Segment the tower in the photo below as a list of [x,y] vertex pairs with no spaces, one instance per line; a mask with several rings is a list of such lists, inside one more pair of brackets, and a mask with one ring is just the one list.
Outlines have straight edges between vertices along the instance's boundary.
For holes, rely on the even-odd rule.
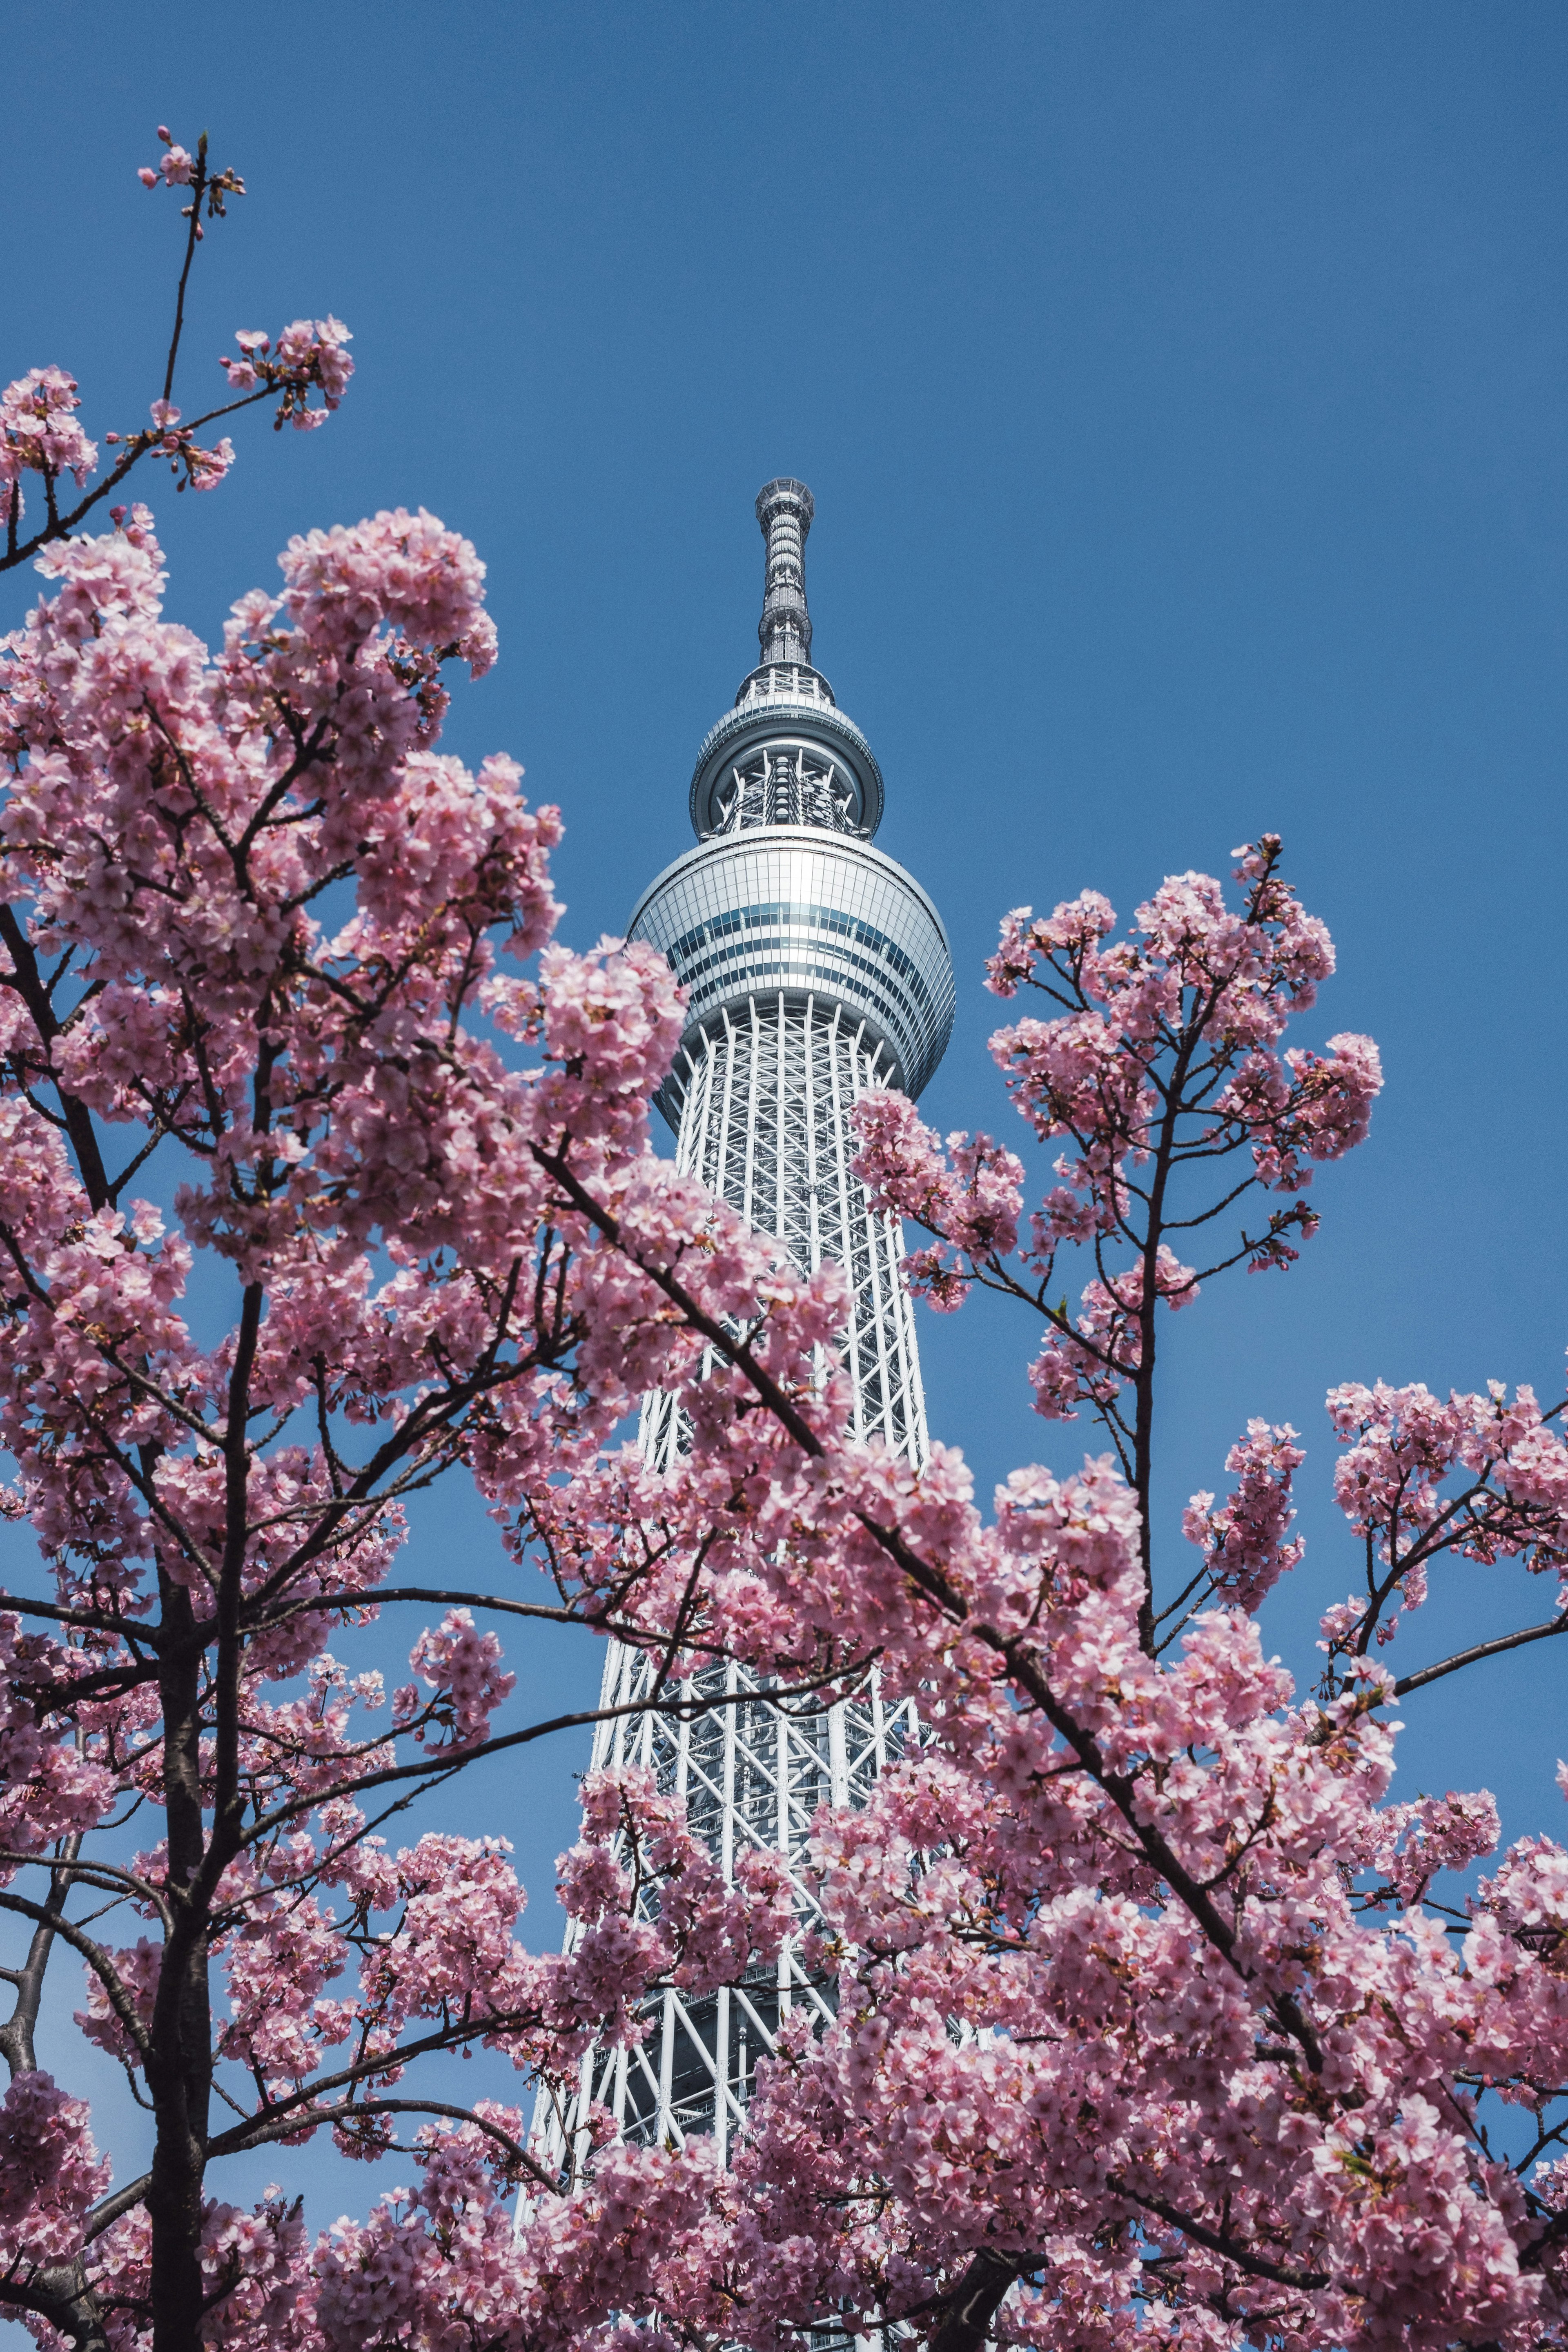
[[[809,1270],[829,1256],[846,1267],[853,1297],[845,1345],[853,1384],[853,1434],[924,1461],[928,1441],[912,1311],[898,1271],[902,1241],[895,1220],[872,1213],[854,1175],[850,1107],[868,1087],[894,1085],[917,1097],[937,1066],[951,1034],[954,998],[948,940],[931,900],[903,868],[872,845],[883,807],[883,777],[869,746],[813,664],[803,557],[815,504],[804,484],[779,478],[760,492],[755,508],[767,547],[759,661],[699,751],[689,802],[697,844],[660,874],[635,908],[628,931],[660,949],[687,992],[688,1026],[658,1105],[677,1135],[678,1164]],[[858,1801],[910,1730],[907,1708],[884,1708],[877,1687],[815,1712],[770,1702],[764,1687],[735,1664],[708,1669],[691,1696],[725,1692],[733,1702],[696,1717],[631,1715],[598,1726],[593,1764],[644,1763],[685,1796],[691,1822],[730,1869],[747,1841],[773,1846],[796,1864],[818,1804]],[[711,2131],[722,2147],[744,2111],[752,2069],[792,2003],[827,2004],[790,1946],[775,1966],[697,2001],[667,1990],[657,2029],[639,2051],[589,2054],[580,2094],[610,2107],[626,2135],[652,2141]],[[670,1462],[682,1439],[673,1400],[655,1393],[645,1402],[639,1443],[656,1465]],[[616,1645],[607,1659],[602,1705],[636,1701],[653,1671],[639,1653]],[[803,1927],[814,1912],[809,1888],[795,1881]]]

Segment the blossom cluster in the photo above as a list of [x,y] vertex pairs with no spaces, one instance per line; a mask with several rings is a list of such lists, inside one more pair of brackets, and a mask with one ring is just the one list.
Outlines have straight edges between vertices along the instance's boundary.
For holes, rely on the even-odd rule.
[[159,124],[156,134],[164,151],[156,168],[144,165],[138,168],[137,176],[143,187],[155,188],[161,176],[165,186],[189,186],[196,177],[196,160],[184,147],[174,142],[167,126]]
[[1225,1468],[1239,1477],[1236,1490],[1215,1509],[1214,1494],[1205,1490],[1193,1495],[1184,1517],[1184,1532],[1204,1555],[1213,1592],[1250,1612],[1255,1609],[1281,1575],[1299,1565],[1304,1551],[1303,1538],[1285,1539],[1295,1515],[1289,1500],[1293,1475],[1306,1458],[1289,1424],[1275,1427],[1255,1418],[1226,1456]]
[[1373,1562],[1364,1591],[1329,1610],[1323,1620],[1323,1644],[1333,1657],[1392,1641],[1400,1618],[1426,1601],[1432,1564],[1447,1555],[1486,1568],[1521,1559],[1531,1572],[1557,1578],[1559,1611],[1568,1608],[1568,1444],[1542,1408],[1532,1388],[1522,1383],[1510,1398],[1505,1383],[1493,1381],[1479,1392],[1452,1391],[1445,1402],[1419,1382],[1397,1388],[1381,1381],[1339,1384],[1327,1398],[1331,1422],[1343,1449],[1334,1467],[1334,1497]]
[[[860,1174],[877,1205],[911,1221],[931,1238],[905,1262],[911,1285],[941,1307],[957,1307],[975,1281],[1030,1299],[1048,1327],[1032,1377],[1038,1411],[1053,1420],[1093,1411],[1131,1467],[1131,1421],[1123,1391],[1145,1392],[1153,1370],[1157,1303],[1188,1305],[1206,1278],[1241,1262],[1257,1270],[1289,1267],[1318,1223],[1305,1198],[1316,1164],[1341,1157],[1364,1139],[1382,1073],[1373,1041],[1349,1033],[1331,1037],[1323,1053],[1281,1045],[1289,1021],[1310,1009],[1335,961],[1325,927],[1303,910],[1279,872],[1279,841],[1270,835],[1235,852],[1245,903],[1232,911],[1218,881],[1195,872],[1168,878],[1137,912],[1131,935],[1116,941],[1114,909],[1089,891],[1042,919],[1023,908],[1005,918],[988,983],[1005,1000],[1027,988],[1060,1010],[1007,1024],[990,1041],[1017,1108],[1039,1140],[1065,1145],[1020,1253],[1024,1168],[986,1136],[952,1135],[944,1149],[904,1103],[875,1095],[857,1108]],[[1168,1235],[1203,1229],[1256,1192],[1289,1197],[1232,1234],[1208,1268],[1184,1266]],[[1062,1246],[1089,1248],[1096,1265],[1075,1316],[1054,1293]],[[1190,1203],[1190,1189],[1236,1154],[1247,1163],[1216,1201]]]
[[39,474],[48,485],[68,474],[82,487],[98,464],[97,446],[84,434],[75,415],[79,404],[76,381],[57,365],[32,370],[0,392],[0,522],[15,532],[26,510],[20,478],[26,470]]
[[[245,395],[262,390],[277,390],[280,395],[274,423],[279,427],[287,423],[295,430],[316,430],[339,405],[354,367],[344,348],[352,335],[341,321],[331,316],[323,320],[298,320],[280,331],[275,348],[264,331],[237,331],[235,337],[241,356],[219,359],[232,394]],[[310,407],[308,397],[312,387],[321,393],[321,406]]]

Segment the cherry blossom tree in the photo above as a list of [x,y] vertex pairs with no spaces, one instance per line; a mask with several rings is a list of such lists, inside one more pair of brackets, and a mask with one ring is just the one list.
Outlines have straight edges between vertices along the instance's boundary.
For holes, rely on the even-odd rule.
[[[147,509],[119,507],[108,535],[81,537],[58,483],[93,470],[68,378],[44,370],[4,394],[13,552],[33,551],[44,588],[0,666],[0,1434],[16,1470],[0,1507],[34,1532],[47,1580],[0,1609],[0,1908],[21,1933],[5,2022],[0,2304],[50,2344],[318,2343],[318,2278],[296,2200],[237,2209],[217,2193],[223,2159],[330,2131],[348,2156],[376,2156],[432,2116],[457,2126],[415,2142],[434,2214],[477,2178],[503,2193],[536,2167],[515,2109],[451,2106],[409,2077],[418,2060],[481,2044],[510,2059],[526,2085],[572,2073],[589,2037],[635,2033],[650,1988],[718,1982],[775,1948],[785,1924],[780,1874],[763,1857],[728,1885],[667,1799],[635,1776],[597,1791],[562,1891],[583,1932],[570,1958],[530,1954],[513,1932],[524,1900],[500,1843],[437,1827],[395,1848],[383,1832],[476,1761],[591,1716],[491,1728],[511,1689],[494,1622],[616,1624],[669,1570],[656,1549],[587,1591],[549,1549],[552,1496],[596,1465],[647,1383],[682,1381],[719,1323],[815,1418],[818,1360],[838,1312],[833,1284],[806,1285],[648,1153],[646,1106],[679,1037],[679,1001],[658,958],[609,942],[584,956],[552,944],[554,810],[530,808],[504,756],[471,773],[437,748],[451,664],[481,677],[496,651],[475,551],[427,514],[393,513],[290,541],[279,594],[244,597],[215,653],[161,612],[166,575]],[[392,1580],[411,1499],[451,1474],[469,1477],[553,1580],[449,1592]],[[63,1958],[81,1969],[80,2032],[119,2063],[149,2120],[150,2162],[111,2173],[83,2103],[37,2066],[40,2003]],[[613,2189],[647,2204],[660,2165],[627,2151],[574,2200],[578,2286],[541,2285],[562,2200],[542,2216],[533,2291],[568,2333],[610,2308]],[[342,387],[342,329],[243,337],[229,383],[293,423],[318,422]],[[337,1657],[390,1609],[416,1611],[405,1687]],[[185,258],[236,175],[207,177],[205,147],[164,154],[163,179],[191,190]],[[198,488],[219,475],[166,407],[156,443]],[[21,541],[21,476],[42,477],[46,524]],[[831,1640],[801,1658],[802,1688],[833,1677]],[[643,1271],[687,1259],[686,1307]],[[639,1884],[660,1886],[658,1930],[632,1919]],[[110,479],[152,451],[138,436]]]
[[[1058,1164],[1026,1229],[1024,1162],[984,1136],[935,1139],[897,1096],[862,1107],[862,1180],[920,1232],[910,1278],[942,1310],[988,1286],[1038,1321],[1032,1392],[1047,1420],[1086,1420],[1096,1448],[1075,1475],[1018,1469],[984,1515],[952,1449],[924,1466],[847,1443],[840,1273],[805,1277],[650,1152],[646,1110],[683,1021],[668,968],[645,947],[560,945],[548,862],[560,825],[500,754],[470,772],[438,746],[454,665],[482,676],[496,653],[476,551],[429,515],[397,512],[291,540],[279,593],[242,598],[216,652],[163,614],[164,567],[143,506],[82,537],[85,509],[156,450],[198,488],[226,467],[170,409],[185,278],[163,400],[97,491],[69,380],[45,370],[3,395],[8,545],[43,581],[0,666],[0,1436],[43,1572],[0,1607],[0,1908],[16,1931],[0,2116],[0,2305],[48,2346],[375,2352],[796,2343],[826,2317],[963,2347],[1542,2347],[1563,2341],[1568,1854],[1544,1836],[1516,1844],[1458,1906],[1440,1879],[1492,1853],[1496,1811],[1483,1793],[1390,1803],[1398,1704],[1483,1653],[1396,1675],[1390,1651],[1439,1570],[1568,1568],[1568,1445],[1532,1395],[1344,1385],[1329,1401],[1360,1586],[1324,1617],[1320,1685],[1305,1696],[1263,1649],[1255,1612],[1302,1549],[1291,1530],[1298,1433],[1254,1421],[1174,1531],[1153,1508],[1163,1322],[1242,1267],[1284,1272],[1315,1228],[1310,1179],[1364,1137],[1380,1071],[1366,1038],[1284,1044],[1333,969],[1331,941],[1286,886],[1272,835],[1237,853],[1238,904],[1203,875],[1164,882],[1123,939],[1098,897],[1007,920],[990,984],[1042,1003],[993,1041],[1018,1110]],[[861,1811],[816,1824],[830,2029],[788,2021],[729,2169],[707,2145],[627,2147],[593,2117],[561,2162],[528,2141],[523,2105],[573,2083],[588,2042],[635,2040],[658,1990],[732,1982],[792,1926],[780,1873],[759,1854],[725,1877],[668,1792],[637,1772],[592,1778],[560,1889],[578,1929],[568,1955],[530,1952],[503,1846],[452,1829],[461,1775],[588,1713],[517,1723],[498,1627],[537,1640],[584,1623],[653,1651],[656,1706],[689,1706],[698,1668],[740,1656],[805,1706],[876,1669],[927,1728]],[[405,2151],[409,2185],[314,2237],[285,2193],[230,2202],[225,2163],[325,2133],[347,2158]],[[38,2019],[69,1969],[82,2036],[119,2064],[148,2118],[145,2168],[110,2166],[82,2099],[37,2067]],[[239,339],[229,391],[299,424],[342,394],[344,331],[329,323]],[[491,1589],[405,1579],[410,1502],[443,1480],[471,1481],[500,1523]],[[647,1388],[679,1397],[690,1449],[657,1475],[616,1434]],[[518,2105],[436,2096],[430,2062],[474,2047],[517,2070]],[[184,263],[236,181],[165,140],[163,181],[192,191]],[[364,1643],[406,1613],[410,1680],[387,1698]],[[45,522],[22,538],[26,475],[42,479]],[[1556,1611],[1482,1649],[1552,1637]],[[1089,1277],[1075,1310],[1058,1286],[1078,1251]]]
[[[725,1650],[784,1675],[828,1643],[844,1671],[874,1657],[891,1696],[918,1695],[928,1731],[859,1811],[818,1817],[819,1967],[837,1984],[837,2022],[786,2021],[728,2174],[701,2140],[649,2158],[608,2144],[579,2152],[563,2197],[530,2196],[518,2236],[469,2168],[459,2199],[423,2191],[339,2229],[317,2262],[316,2319],[328,2344],[553,2343],[561,2307],[541,2298],[540,2250],[568,2291],[612,2239],[615,2319],[580,2332],[598,2342],[787,2344],[832,2315],[851,2332],[907,2331],[945,2352],[978,2346],[1547,2347],[1563,2340],[1567,1856],[1544,1836],[1521,1842],[1457,1905],[1440,1881],[1492,1855],[1499,1822],[1485,1791],[1389,1802],[1401,1700],[1489,1655],[1568,1628],[1563,1610],[1399,1677],[1381,1656],[1441,1565],[1563,1574],[1568,1445],[1530,1392],[1337,1388],[1329,1404],[1363,1590],[1325,1614],[1320,1685],[1305,1697],[1262,1646],[1254,1611],[1301,1551],[1290,1530],[1296,1433],[1253,1423],[1230,1453],[1230,1494],[1194,1493],[1182,1528],[1198,1560],[1165,1602],[1152,1578],[1152,1360],[1159,1318],[1229,1268],[1286,1269],[1315,1224],[1302,1200],[1313,1171],[1363,1138],[1380,1075],[1368,1040],[1341,1035],[1317,1054],[1281,1042],[1332,968],[1328,937],[1295,904],[1268,837],[1239,853],[1240,909],[1206,877],[1164,884],[1119,945],[1101,901],[1009,922],[991,980],[1004,995],[1034,982],[1068,1003],[994,1040],[1029,1123],[1068,1148],[1022,1251],[1023,1169],[984,1138],[937,1140],[895,1097],[863,1107],[861,1174],[882,1202],[927,1229],[910,1272],[944,1306],[976,1281],[1010,1290],[1047,1325],[1037,1399],[1048,1419],[1090,1412],[1111,1443],[1073,1476],[1018,1470],[982,1517],[962,1457],[938,1447],[928,1468],[844,1444],[832,1377],[793,1395],[744,1331],[705,1310],[681,1259],[641,1263],[710,1352],[682,1391],[691,1452],[658,1479],[630,1458],[602,1460],[533,1512],[571,1585],[627,1608],[634,1566],[661,1557],[628,1607],[644,1640],[665,1624],[677,1664]],[[1050,1299],[1062,1246],[1076,1241],[1093,1259],[1079,1314]],[[1166,1235],[1217,1233],[1198,1271]]]
[[[1161,1320],[1231,1267],[1286,1269],[1317,1224],[1304,1200],[1313,1171],[1364,1137],[1380,1071],[1370,1040],[1342,1034],[1319,1054],[1280,1042],[1333,967],[1327,934],[1298,908],[1270,836],[1238,852],[1239,909],[1205,876],[1168,879],[1121,941],[1098,897],[1007,921],[989,980],[999,995],[1040,990],[1049,1010],[1001,1029],[992,1045],[1025,1120],[1062,1154],[1024,1239],[1022,1163],[986,1137],[936,1139],[897,1096],[862,1106],[860,1172],[879,1200],[925,1231],[910,1275],[944,1309],[977,1283],[1008,1293],[1045,1325],[1030,1381],[1047,1420],[1089,1415],[1110,1445],[1073,1476],[1016,1471],[983,1517],[961,1458],[939,1448],[925,1473],[819,1445],[803,1427],[773,1451],[747,1568],[799,1622],[856,1630],[893,1694],[920,1694],[927,1735],[855,1813],[818,1817],[822,1969],[837,1982],[837,2021],[818,2038],[795,2019],[761,2083],[729,2194],[729,2268],[671,2257],[670,2320],[758,2346],[832,2310],[864,2333],[897,2321],[949,2352],[995,2340],[1051,2347],[1560,2345],[1567,2305],[1568,1853],[1546,1836],[1522,1839],[1457,1903],[1440,1880],[1494,1853],[1500,1824],[1486,1791],[1390,1803],[1399,1701],[1489,1656],[1568,1631],[1568,1407],[1493,1383],[1475,1395],[1348,1384],[1330,1393],[1337,1495],[1360,1559],[1362,1588],[1323,1617],[1321,1679],[1309,1696],[1264,1652],[1254,1612],[1303,1549],[1290,1534],[1297,1433],[1254,1421],[1229,1453],[1230,1493],[1195,1492],[1183,1525],[1196,1568],[1155,1580],[1154,1370]],[[1473,1573],[1509,1561],[1558,1583],[1550,1614],[1401,1675],[1383,1654],[1443,1567]],[[1093,1265],[1076,1313],[1057,1292],[1064,1248],[1079,1246]]]

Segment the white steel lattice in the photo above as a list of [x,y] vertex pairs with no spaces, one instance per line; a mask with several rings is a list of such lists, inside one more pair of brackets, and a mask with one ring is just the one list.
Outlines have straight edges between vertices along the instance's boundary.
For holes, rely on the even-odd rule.
[[[926,1435],[912,1311],[899,1274],[902,1240],[895,1221],[870,1213],[862,1187],[849,1171],[855,1149],[849,1127],[849,1108],[868,1087],[889,1083],[888,1050],[839,1004],[778,994],[723,1009],[712,1030],[688,1049],[677,1163],[709,1191],[731,1202],[755,1230],[773,1235],[797,1265],[809,1272],[827,1258],[838,1262],[848,1276],[853,1304],[845,1342],[854,1389],[852,1435],[924,1460]],[[668,1398],[653,1397],[645,1410],[642,1441],[651,1461],[668,1460],[673,1408]]]
[[[790,1866],[799,1927],[774,1966],[699,2000],[666,1990],[655,2031],[639,2049],[589,2053],[573,2114],[555,2124],[561,2153],[589,2101],[608,2107],[626,2137],[679,2143],[690,2132],[714,2133],[721,2152],[744,2109],[752,2068],[795,2001],[826,2018],[828,2002],[800,1963],[799,1937],[820,1916],[802,1864],[812,1816],[821,1804],[858,1804],[913,1729],[909,1706],[884,1707],[877,1685],[826,1708],[772,1701],[759,1681],[731,1661],[682,1688],[682,1699],[725,1694],[731,1703],[696,1717],[653,1713],[603,1722],[595,1741],[593,1766],[640,1764],[686,1801],[689,1821],[730,1874],[747,1843],[776,1849]],[[851,1313],[845,1341],[854,1390],[853,1433],[923,1461],[927,1434],[911,1306],[898,1275],[902,1239],[894,1221],[872,1213],[849,1165],[855,1148],[847,1112],[859,1093],[882,1080],[887,1051],[837,1006],[778,996],[732,1008],[692,1052],[679,1130],[679,1164],[784,1246],[805,1270],[834,1257],[850,1275]],[[643,1654],[616,1644],[607,1661],[601,1704],[616,1707],[647,1696],[654,1669]],[[653,1462],[668,1463],[681,1441],[674,1401],[658,1393],[646,1401],[639,1441]]]
[[[898,1273],[902,1240],[896,1222],[872,1213],[852,1170],[851,1106],[871,1086],[897,1085],[917,1095],[940,1061],[954,1016],[951,957],[939,914],[911,876],[872,845],[884,793],[876,757],[812,663],[803,554],[814,505],[803,484],[781,478],[758,496],[757,515],[769,546],[760,663],[700,751],[689,801],[699,843],[652,883],[633,914],[630,932],[662,950],[686,994],[688,1025],[677,1066],[658,1099],[678,1131],[678,1164],[809,1272],[828,1258],[844,1266],[851,1297],[844,1345],[852,1390],[850,1433],[924,1463],[928,1439],[911,1307]],[[586,2156],[589,2104],[608,2107],[624,2135],[649,2143],[711,2132],[722,2155],[745,2109],[752,2069],[793,2004],[827,2019],[830,1993],[805,1972],[800,1943],[819,1915],[803,1864],[810,1823],[820,1804],[858,1804],[916,1730],[909,1705],[885,1708],[876,1684],[826,1708],[782,1699],[732,1662],[684,1685],[670,1706],[600,1723],[592,1764],[645,1766],[686,1801],[689,1819],[730,1874],[747,1846],[766,1846],[784,1857],[794,1888],[797,1927],[777,1963],[700,2000],[668,1990],[640,2048],[590,2053],[564,2111],[542,2108],[536,2125],[560,2164]],[[606,1659],[603,1706],[632,1706],[653,1693],[652,1663],[617,1644]],[[684,1440],[673,1399],[646,1399],[639,1441],[652,1464],[668,1466]],[[692,1715],[691,1701],[726,1701]]]

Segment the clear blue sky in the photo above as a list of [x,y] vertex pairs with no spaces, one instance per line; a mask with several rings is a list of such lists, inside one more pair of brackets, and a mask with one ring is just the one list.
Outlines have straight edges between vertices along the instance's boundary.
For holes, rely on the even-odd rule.
[[[82,378],[90,428],[138,421],[163,345],[175,208],[134,183],[159,120],[243,170],[252,190],[201,257],[184,402],[190,412],[232,330],[332,310],[353,328],[359,376],[331,429],[308,439],[247,433],[233,483],[210,499],[152,493],[175,562],[173,610],[207,635],[295,529],[421,502],[475,538],[488,563],[502,662],[454,711],[455,748],[511,751],[565,814],[566,937],[618,929],[641,886],[686,844],[685,792],[696,745],[753,658],[762,552],[750,502],[768,476],[799,474],[818,500],[807,566],[819,660],[882,760],[889,796],[880,840],[934,891],[961,972],[958,1034],[926,1107],[941,1126],[1010,1123],[983,1046],[997,1012],[976,981],[1000,911],[1099,886],[1124,910],[1168,869],[1224,870],[1231,845],[1272,825],[1342,955],[1310,1034],[1366,1028],[1384,1045],[1389,1085],[1365,1150],[1320,1181],[1324,1231],[1289,1280],[1239,1280],[1175,1326],[1164,1528],[1253,1412],[1302,1430],[1308,1563],[1271,1611],[1270,1637],[1308,1672],[1316,1615],[1355,1570],[1327,1496],[1326,1385],[1344,1377],[1562,1383],[1564,1340],[1563,952],[1568,13],[1556,5],[373,5],[163,8],[152,34],[101,0],[68,0],[10,22],[4,375],[56,360]],[[1513,1831],[1561,1824],[1549,1777],[1564,1727],[1565,1648],[1411,1705],[1400,1791],[1490,1784]],[[923,1327],[931,1420],[992,1480],[1019,1460],[1073,1461],[1079,1441],[1027,1412],[1023,1324],[979,1312]],[[582,1756],[565,1742],[488,1783],[481,1804],[543,1899]],[[421,1530],[422,1570],[469,1569],[488,1527],[458,1512]],[[514,1658],[534,1698],[592,1686],[595,1658],[552,1650]],[[1433,1609],[1432,1640],[1548,1601],[1537,1588]],[[358,2172],[319,2190],[327,2210],[365,2196]]]

